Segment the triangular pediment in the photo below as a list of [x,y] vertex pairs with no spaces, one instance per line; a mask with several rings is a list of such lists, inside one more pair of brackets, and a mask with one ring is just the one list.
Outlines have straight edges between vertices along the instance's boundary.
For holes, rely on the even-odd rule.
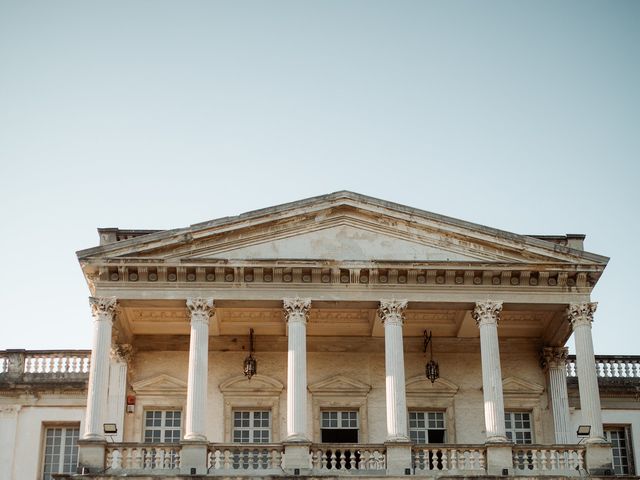
[[361,395],[366,395],[371,390],[371,386],[358,380],[341,375],[337,375],[328,378],[309,386],[308,390],[314,394],[329,394],[333,395],[337,394],[348,395],[352,395],[356,394]]
[[187,389],[187,383],[177,378],[164,374],[160,374],[160,375],[132,383],[132,388],[135,393],[139,395],[186,395]]
[[544,392],[544,388],[542,385],[516,377],[508,377],[502,380],[504,396],[527,396],[527,397],[540,395]]
[[219,387],[221,392],[225,394],[231,394],[264,395],[277,395],[281,393],[284,388],[283,384],[277,380],[264,375],[256,374],[249,379],[243,375],[233,377],[221,383]]
[[420,375],[411,378],[406,381],[406,394],[410,397],[414,396],[419,397],[451,397],[455,395],[459,388],[455,383],[443,378],[438,378],[434,383],[430,382],[424,375]]
[[187,262],[273,260],[278,259],[336,261],[451,262],[469,263],[473,262],[520,263],[593,263],[606,264],[606,258],[529,236],[514,234],[349,192],[338,192],[331,194],[203,223],[180,229],[147,233],[78,252],[80,260],[100,258],[140,258]]

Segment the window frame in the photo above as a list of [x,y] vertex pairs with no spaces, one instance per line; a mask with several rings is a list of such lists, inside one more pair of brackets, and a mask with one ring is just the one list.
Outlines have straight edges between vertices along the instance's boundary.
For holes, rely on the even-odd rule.
[[[147,445],[160,444],[179,444],[184,435],[184,426],[183,411],[181,408],[163,407],[165,406],[159,407],[148,406],[143,410],[142,419],[142,443]],[[147,423],[147,414],[152,412],[161,412],[161,424],[159,428],[151,426],[150,431],[161,431],[161,441],[147,441],[146,436],[148,428]],[[180,423],[179,428],[173,427],[169,427],[165,425],[167,412],[179,412],[179,419]],[[174,431],[178,430],[179,434],[178,438],[167,441],[166,436],[166,430]]]
[[[603,429],[605,436],[612,444],[612,451],[613,461],[614,475],[634,476],[636,471],[633,444],[632,428],[631,424],[604,424]],[[626,444],[626,453],[628,473],[619,473],[615,471],[615,456],[613,443],[607,432],[616,431],[620,431],[620,430],[624,431],[624,436]]]
[[[256,445],[269,444],[273,442],[273,412],[268,408],[234,408],[232,410],[231,443],[239,445]],[[236,427],[236,413],[249,413],[249,419],[248,417],[249,427]],[[264,426],[257,427],[253,424],[256,420],[255,415],[257,413],[267,413],[269,425],[265,428]],[[241,432],[248,431],[249,433],[249,442],[237,441],[235,439],[236,428],[239,428]],[[267,441],[255,441],[256,438],[254,433],[258,431],[264,431],[268,431],[268,437]]]
[[[45,479],[45,475],[49,475],[57,473],[76,473],[78,462],[78,441],[80,438],[80,428],[81,426],[79,422],[66,422],[62,423],[44,423],[42,426],[42,434],[41,451],[39,459],[41,464],[39,478],[43,480]],[[58,470],[54,472],[44,472],[47,465],[47,431],[52,429],[62,429],[63,433],[61,437],[60,451],[58,454]],[[75,454],[71,452],[72,458],[75,455],[75,465],[70,465],[71,471],[67,472],[64,471],[65,459],[67,455],[65,451],[67,438],[64,432],[72,429],[77,431],[77,436],[75,439]],[[62,471],[60,468],[62,465]]]
[[[505,414],[505,434],[510,442],[519,445],[531,445],[535,444],[535,421],[533,412],[528,410],[510,409],[505,409],[504,416]],[[523,426],[519,428],[514,426],[513,425],[511,429],[507,428],[507,415],[512,416],[511,423],[515,425],[516,420],[514,415],[522,415],[527,414],[529,426],[526,430]],[[530,436],[529,442],[518,442],[515,438],[517,433],[526,433],[528,432]],[[509,433],[512,433],[511,438],[509,438]]]
[[[408,431],[409,439],[413,442],[420,445],[425,444],[446,444],[448,441],[447,418],[447,411],[439,409],[422,409],[412,408],[407,411]],[[412,440],[411,415],[412,413],[417,414],[425,414],[425,427],[422,429],[414,428],[413,431],[424,431],[426,434],[426,442],[422,443]],[[441,420],[444,428],[429,428],[428,425],[429,420],[428,418],[428,414],[437,414],[441,415]],[[429,430],[443,430],[443,442],[429,442]]]

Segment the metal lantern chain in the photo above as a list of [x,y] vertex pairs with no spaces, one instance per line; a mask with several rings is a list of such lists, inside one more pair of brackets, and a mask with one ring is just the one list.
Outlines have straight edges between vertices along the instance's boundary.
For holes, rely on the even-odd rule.
[[425,368],[425,373],[427,378],[433,383],[439,378],[439,367],[438,363],[433,360],[433,350],[432,335],[431,331],[424,330],[424,341],[423,352],[426,354],[427,347],[430,346],[430,359]]
[[253,357],[254,349],[254,330],[250,328],[250,342],[249,355],[245,358],[244,363],[244,375],[250,379],[253,375],[257,374],[257,360]]

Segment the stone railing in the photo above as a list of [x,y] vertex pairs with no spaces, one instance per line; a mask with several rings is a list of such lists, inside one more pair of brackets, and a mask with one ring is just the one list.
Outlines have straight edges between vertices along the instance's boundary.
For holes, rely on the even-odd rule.
[[[601,378],[640,378],[640,356],[614,356],[596,355],[595,358],[597,375]],[[567,359],[567,377],[577,377],[578,375],[575,355],[570,355]]]
[[314,473],[329,473],[338,474],[338,471],[350,471],[353,473],[358,472],[385,471],[386,467],[386,451],[384,445],[337,444],[313,444],[310,449],[310,460],[312,469]]
[[426,474],[430,476],[442,474],[459,475],[486,474],[486,448],[481,445],[417,445],[412,448],[412,464],[416,475]]
[[0,382],[26,383],[51,382],[73,382],[84,381],[88,379],[91,354],[90,350],[2,350],[0,354]]
[[122,472],[133,473],[158,472],[171,472],[175,473],[180,469],[181,451],[180,445],[174,444],[152,444],[154,445],[131,443],[125,443],[111,444],[106,445],[106,473]]
[[284,450],[282,444],[253,444],[249,445],[235,444],[210,444],[208,448],[208,457],[207,462],[209,474],[217,474],[224,475],[239,474],[243,472],[254,474],[282,474],[282,459]]
[[513,467],[516,475],[554,475],[575,476],[585,472],[584,458],[585,456],[585,447],[576,445],[570,446],[514,445],[512,449]]

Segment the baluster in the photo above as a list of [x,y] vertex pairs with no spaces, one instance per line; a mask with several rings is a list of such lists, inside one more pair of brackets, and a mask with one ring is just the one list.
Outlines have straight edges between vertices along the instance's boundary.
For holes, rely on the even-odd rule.
[[321,451],[319,450],[312,450],[311,453],[311,458],[312,468],[315,469],[320,469],[321,467],[322,462],[320,461],[321,457]]
[[545,471],[549,469],[548,457],[549,451],[544,449],[540,451],[541,466],[541,470]]
[[441,462],[442,470],[449,470],[450,468],[448,462],[448,454],[447,449],[440,449],[442,455],[441,458]]
[[479,468],[483,470],[486,470],[486,454],[484,450],[476,450],[477,454],[478,454],[479,464]]
[[231,452],[227,449],[225,449],[223,453],[223,470],[227,470],[231,469],[232,461],[231,456]]
[[346,465],[346,451],[344,450],[339,450],[338,452],[339,460],[339,468],[343,470],[345,469]]
[[335,451],[329,451],[330,455],[330,469],[336,469],[336,455]]
[[451,454],[450,456],[451,464],[450,466],[451,470],[457,470],[458,468],[458,451],[456,448],[452,448],[454,449],[451,449]]

